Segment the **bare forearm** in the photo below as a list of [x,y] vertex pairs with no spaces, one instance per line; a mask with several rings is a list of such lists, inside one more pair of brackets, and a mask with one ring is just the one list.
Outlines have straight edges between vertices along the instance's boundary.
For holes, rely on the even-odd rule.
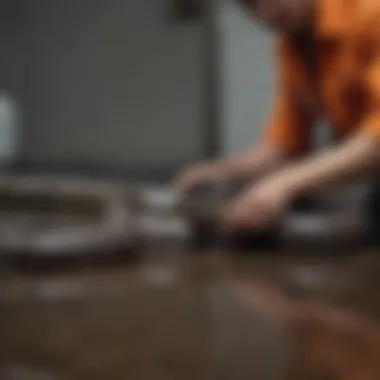
[[302,162],[291,166],[276,175],[282,177],[294,195],[298,195],[303,193],[316,192],[322,189],[349,181],[364,178],[372,173],[376,167],[380,165],[380,146],[373,138],[364,133],[360,133],[338,147],[326,151]]
[[240,178],[248,178],[258,176],[280,167],[288,160],[287,154],[279,148],[272,145],[264,141],[263,141],[256,144],[247,151],[240,155],[235,157],[225,159],[222,163],[222,169],[229,177]]

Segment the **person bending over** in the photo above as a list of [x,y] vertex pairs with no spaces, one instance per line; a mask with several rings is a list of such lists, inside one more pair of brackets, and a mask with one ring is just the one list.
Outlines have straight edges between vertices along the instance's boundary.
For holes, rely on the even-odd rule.
[[[276,221],[288,204],[300,196],[308,195],[351,180],[368,178],[380,166],[380,0],[241,0],[239,1],[252,16],[277,35],[275,60],[277,65],[277,88],[270,120],[260,141],[256,143],[247,151],[235,157],[191,167],[182,172],[177,179],[176,186],[185,192],[208,181],[244,178],[252,180],[252,185],[247,187],[236,199],[226,214],[227,221],[233,226],[262,228]],[[322,120],[327,121],[338,138],[335,146],[316,152],[312,152],[313,138],[313,128]]]

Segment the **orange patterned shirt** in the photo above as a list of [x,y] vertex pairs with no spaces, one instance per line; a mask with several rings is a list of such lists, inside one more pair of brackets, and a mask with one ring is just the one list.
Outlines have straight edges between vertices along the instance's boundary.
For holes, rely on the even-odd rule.
[[380,0],[317,0],[318,10],[315,31],[315,54],[318,77],[317,82],[311,78],[301,53],[294,43],[283,38],[277,43],[278,75],[277,91],[273,113],[273,118],[267,129],[268,139],[291,153],[305,153],[311,148],[313,132],[312,127],[321,119],[328,120],[338,136],[345,137],[360,129],[366,130],[376,138],[380,138]]

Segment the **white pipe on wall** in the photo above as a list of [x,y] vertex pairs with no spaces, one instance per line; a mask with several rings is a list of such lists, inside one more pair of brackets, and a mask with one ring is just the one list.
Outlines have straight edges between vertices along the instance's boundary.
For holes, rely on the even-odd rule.
[[15,160],[18,153],[19,144],[18,133],[18,107],[16,101],[9,93],[4,92],[0,94],[0,166],[4,166],[10,164]]

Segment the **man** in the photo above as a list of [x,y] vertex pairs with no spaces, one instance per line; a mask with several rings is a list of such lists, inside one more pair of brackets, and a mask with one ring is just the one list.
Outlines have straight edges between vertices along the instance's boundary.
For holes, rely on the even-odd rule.
[[[241,0],[248,11],[278,34],[276,61],[278,68],[277,93],[270,123],[262,140],[240,156],[190,168],[179,176],[178,187],[185,191],[205,182],[226,178],[250,178],[256,181],[240,195],[226,214],[229,222],[234,226],[264,227],[275,221],[288,204],[299,196],[312,194],[347,181],[369,177],[380,166],[380,0]],[[328,120],[339,140],[336,146],[311,154],[313,127],[322,119]]]

